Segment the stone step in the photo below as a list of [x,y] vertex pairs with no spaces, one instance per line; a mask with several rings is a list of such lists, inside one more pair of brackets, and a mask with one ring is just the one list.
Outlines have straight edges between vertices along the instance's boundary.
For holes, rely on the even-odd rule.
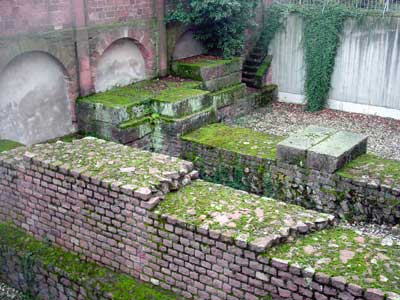
[[244,83],[240,83],[213,93],[211,93],[207,96],[211,98],[213,104],[217,109],[233,104],[239,100],[240,99],[242,99],[246,97],[246,86]]
[[253,65],[244,65],[243,70],[243,71],[252,72],[256,72],[258,69],[258,67]]
[[204,90],[190,89],[183,90],[177,89],[176,92],[172,91],[168,91],[168,93],[162,93],[158,96],[154,98],[152,107],[154,111],[162,116],[172,118],[181,118],[195,113],[204,110],[212,105],[212,99],[208,96],[209,92]]
[[254,66],[258,66],[262,63],[263,59],[264,58],[256,58],[258,59],[251,58],[247,58],[244,64],[247,65]]
[[242,82],[244,82],[247,86],[252,87],[256,86],[255,85],[255,78],[251,79],[249,78],[242,78]]
[[242,74],[243,74],[242,76],[243,78],[247,78],[252,79],[256,77],[257,72],[253,71],[243,71]]
[[183,78],[187,78],[191,79],[198,80],[205,82],[218,79],[218,78],[225,77],[233,73],[241,72],[243,62],[241,58],[235,58],[228,60],[221,59],[211,60],[205,59],[201,57],[194,58],[190,61],[180,60],[172,63],[172,74]]
[[254,53],[252,52],[249,57],[251,58],[249,59],[257,60],[261,60],[266,56],[262,53]]

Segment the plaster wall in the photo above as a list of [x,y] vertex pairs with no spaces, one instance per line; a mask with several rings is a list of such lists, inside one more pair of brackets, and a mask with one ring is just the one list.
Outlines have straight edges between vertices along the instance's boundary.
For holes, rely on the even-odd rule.
[[31,144],[43,141],[71,133],[73,129],[68,92],[67,79],[65,75],[63,67],[51,56],[42,52],[30,52],[17,57],[6,67],[0,75],[0,138],[18,141],[24,144]]
[[198,41],[194,39],[193,32],[189,30],[181,36],[177,42],[172,56],[173,60],[177,60],[202,54],[206,52],[202,44]]
[[106,50],[100,59],[97,67],[96,82],[95,86],[96,92],[101,92],[112,88],[116,86],[124,86],[134,82],[140,81],[146,79],[146,71],[144,58],[139,49],[132,40],[126,39],[122,39],[115,42],[108,48]]

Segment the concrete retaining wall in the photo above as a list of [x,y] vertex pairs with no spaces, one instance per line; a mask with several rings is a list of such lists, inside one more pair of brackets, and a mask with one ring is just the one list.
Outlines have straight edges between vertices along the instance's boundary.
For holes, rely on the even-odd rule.
[[[376,18],[369,17],[360,25],[354,20],[348,20],[345,24],[344,32],[341,39],[332,80],[332,87],[328,102],[328,106],[332,108],[347,111],[372,114],[400,119],[400,88],[398,84],[400,77],[399,59],[400,55],[400,18],[396,17]],[[305,70],[303,46],[303,23],[301,17],[294,15],[290,15],[284,30],[277,35],[271,44],[270,51],[274,58],[272,64],[273,82],[279,85],[281,101],[296,103],[304,103],[304,88]]]

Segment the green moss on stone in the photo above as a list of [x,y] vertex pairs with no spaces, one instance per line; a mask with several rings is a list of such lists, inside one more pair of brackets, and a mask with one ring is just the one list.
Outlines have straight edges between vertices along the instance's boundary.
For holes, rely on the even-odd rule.
[[262,63],[258,69],[256,73],[256,80],[261,80],[263,76],[267,73],[268,70],[271,65],[272,61],[272,56],[269,55],[265,57]]
[[151,80],[139,82],[123,87],[119,87],[100,93],[78,99],[78,102],[102,104],[107,107],[128,107],[148,103],[155,97],[161,93],[170,89],[174,91],[175,90],[194,89],[200,86],[200,82],[190,81],[175,82],[173,81],[154,79],[156,80]]
[[250,241],[275,234],[279,235],[290,227],[295,225],[299,222],[313,222],[317,219],[327,215],[307,210],[301,207],[280,202],[267,198],[258,196],[220,185],[200,180],[196,180],[190,185],[183,188],[177,192],[168,194],[165,200],[160,203],[155,212],[159,214],[164,214],[172,216],[187,223],[200,227],[204,227],[226,233],[242,240]]
[[389,245],[382,240],[373,238],[368,236],[363,236],[352,230],[340,228],[336,228],[314,233],[301,238],[292,243],[281,245],[264,254],[265,256],[287,260],[291,263],[297,264],[304,268],[311,268],[317,271],[332,276],[343,276],[350,282],[361,286],[365,288],[378,288],[386,292],[391,292],[400,293],[400,246],[399,244]]
[[161,92],[159,95],[154,98],[155,101],[166,102],[174,103],[191,97],[195,97],[208,94],[209,92],[202,90],[197,89],[181,88],[171,88]]
[[152,118],[150,117],[144,117],[144,118],[132,120],[125,122],[122,123],[118,125],[118,128],[123,129],[132,128],[146,123],[150,123],[152,120]]
[[283,140],[283,137],[262,133],[245,128],[232,127],[219,123],[203,127],[183,137],[184,140],[219,148],[241,154],[274,160],[276,157],[276,145]]
[[144,151],[127,146],[94,138],[85,138],[68,143],[59,142],[51,144],[39,144],[26,148],[17,153],[12,152],[5,152],[0,155],[0,160],[20,160],[26,151],[37,160],[45,162],[54,167],[61,167],[64,169],[76,172],[106,182],[129,186],[129,190],[135,190],[141,187],[147,187],[152,188],[160,185],[160,180],[166,176],[165,173],[178,173],[188,164],[181,160],[165,156],[160,154]]
[[0,138],[0,153],[2,152],[11,150],[18,147],[23,146],[22,144],[14,141],[8,140],[1,140]]
[[114,300],[128,300],[132,299],[139,300],[169,300],[178,299],[176,296],[146,284],[141,283],[126,275],[119,274],[90,262],[83,261],[79,256],[73,253],[65,251],[60,248],[38,240],[12,225],[0,223],[0,236],[2,251],[9,249],[18,253],[23,256],[27,255],[37,263],[42,263],[45,268],[50,267],[58,272],[60,276],[65,277],[81,285],[86,288],[88,294],[87,299],[92,299],[90,295],[96,288],[104,294],[111,293]]
[[347,178],[356,179],[377,179],[382,183],[390,186],[394,185],[398,185],[400,181],[400,161],[385,159],[372,154],[365,154],[360,156],[348,164],[336,173],[341,176]]

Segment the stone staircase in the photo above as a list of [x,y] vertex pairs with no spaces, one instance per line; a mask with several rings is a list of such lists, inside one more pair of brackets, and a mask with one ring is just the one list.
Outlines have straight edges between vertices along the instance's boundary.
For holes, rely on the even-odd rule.
[[257,72],[261,66],[266,56],[266,54],[265,50],[258,46],[256,46],[250,53],[246,59],[243,66],[242,78],[242,82],[244,82],[247,86],[256,88],[260,88],[259,87],[256,82]]

